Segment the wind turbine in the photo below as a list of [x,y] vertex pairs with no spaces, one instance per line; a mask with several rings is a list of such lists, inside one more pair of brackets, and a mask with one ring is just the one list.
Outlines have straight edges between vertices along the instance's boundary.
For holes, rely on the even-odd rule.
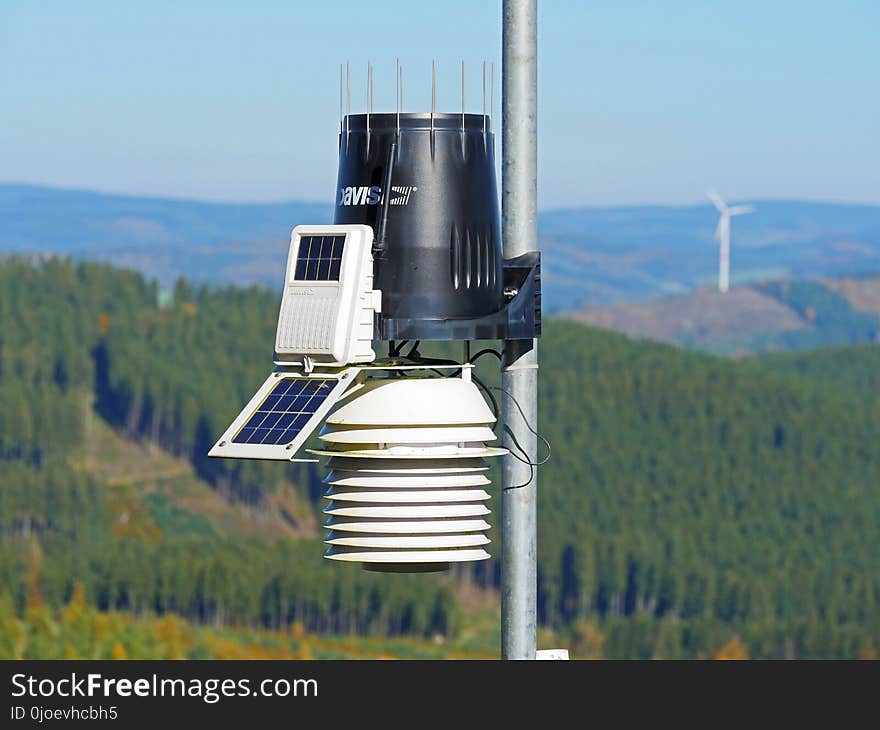
[[718,225],[715,232],[715,237],[720,243],[718,285],[719,291],[723,293],[728,291],[729,287],[730,257],[730,220],[732,216],[753,212],[754,207],[750,205],[744,205],[728,207],[715,191],[711,190],[707,192],[707,196],[713,203],[720,214]]

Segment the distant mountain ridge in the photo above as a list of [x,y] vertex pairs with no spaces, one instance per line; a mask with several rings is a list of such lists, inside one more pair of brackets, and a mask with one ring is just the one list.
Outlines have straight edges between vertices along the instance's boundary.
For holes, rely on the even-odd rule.
[[[332,221],[332,201],[259,204],[216,203],[108,194],[30,185],[0,184],[0,253],[55,254],[103,260],[142,271],[168,285],[180,275],[202,282],[277,285],[283,267],[289,230],[298,223],[322,223]],[[654,298],[691,291],[712,282],[717,268],[717,245],[712,238],[717,219],[715,209],[708,204],[681,207],[645,206],[548,210],[538,215],[543,261],[544,302],[547,313]],[[756,207],[755,213],[735,219],[732,238],[732,282],[741,283],[777,278],[812,278],[880,272],[880,206],[788,201],[751,201]]]
[[169,286],[180,275],[203,282],[248,284],[253,282],[277,283],[279,267],[283,265],[290,228],[301,222],[327,223],[333,218],[330,204],[295,202],[259,204],[233,204],[119,195],[27,185],[0,185],[0,253],[15,252],[29,254],[55,253],[85,259],[96,259],[141,271]]
[[778,351],[805,350],[820,347],[880,342],[880,275],[817,280],[777,280],[737,286],[723,295],[714,289],[702,288],[691,293],[644,302],[627,302],[604,307],[590,307],[566,313],[566,317],[642,339],[661,341],[723,355],[741,355]]
[[[539,227],[551,307],[555,310],[644,300],[681,293],[716,284],[718,263],[718,245],[713,237],[718,218],[714,206],[708,204],[682,207],[647,206],[611,208],[583,208],[542,212]],[[880,206],[777,200],[736,201],[754,204],[755,213],[735,218],[732,225],[731,282],[740,284],[770,279],[799,279],[880,273]]]

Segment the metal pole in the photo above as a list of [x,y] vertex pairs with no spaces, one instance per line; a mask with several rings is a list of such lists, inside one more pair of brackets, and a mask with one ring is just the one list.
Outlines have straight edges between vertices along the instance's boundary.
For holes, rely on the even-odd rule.
[[[537,438],[526,426],[525,420],[537,431],[537,342],[533,340],[506,340],[504,346],[505,354],[502,366],[502,398],[505,430],[504,445],[524,461],[511,454],[503,458],[501,520],[501,646],[503,659],[535,659],[536,653],[537,584],[536,521],[537,472],[533,465],[537,460]],[[537,0],[503,0],[502,110],[502,238],[505,259],[537,250]],[[523,412],[522,416],[510,396],[514,396]]]

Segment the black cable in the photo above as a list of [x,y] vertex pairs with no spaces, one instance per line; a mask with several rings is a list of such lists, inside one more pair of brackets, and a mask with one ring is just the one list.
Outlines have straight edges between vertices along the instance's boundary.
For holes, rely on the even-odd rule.
[[[532,462],[529,458],[527,451],[521,445],[513,432],[508,426],[504,427],[513,445],[523,456],[518,455],[513,449],[508,452],[519,461],[529,466],[530,470],[529,480],[522,484],[503,488],[503,492],[525,487],[532,482],[536,467],[546,464],[552,456],[552,448],[548,440],[536,431],[529,423],[522,408],[515,397],[508,390],[495,386],[488,386],[473,372],[471,377],[487,396],[492,404],[493,415],[498,419],[500,410],[497,400],[491,391],[496,390],[508,396],[514,403],[527,429],[546,446],[547,454],[544,458],[537,462]],[[401,356],[399,351],[410,341],[404,341],[394,349],[393,355],[402,357],[402,359],[421,365],[458,365],[458,361],[423,357],[418,352],[419,341],[415,342],[408,354]],[[485,348],[469,359],[472,365],[482,355],[493,354],[502,362],[503,353],[491,348]],[[462,372],[461,368],[446,374],[435,368],[429,368],[433,372],[442,377],[456,377]]]
[[462,373],[461,369],[445,373],[436,368],[429,368],[430,371],[434,373],[443,378],[448,378],[457,377]]
[[400,356],[401,349],[409,343],[409,340],[405,340],[401,342],[395,346],[393,339],[389,345],[389,357],[393,357]]
[[[548,440],[537,432],[529,423],[522,408],[514,396],[508,391],[499,387],[491,386],[491,390],[496,390],[505,394],[514,402],[527,429],[535,436],[544,443],[547,449],[547,456],[538,462],[528,462],[533,466],[540,466],[548,462],[552,454],[552,448]],[[526,452],[517,444],[517,445],[527,458]],[[516,441],[514,436],[514,443]]]
[[434,358],[422,357],[417,351],[413,353],[412,350],[409,354],[402,356],[404,360],[408,360],[419,365],[453,365],[457,366],[461,365],[457,361],[438,358]]
[[[418,340],[406,355],[400,355],[402,360],[419,365],[459,365],[458,361],[436,358],[429,358],[421,356],[417,349],[420,342]],[[441,377],[457,377],[461,372],[460,366],[458,369],[447,373],[442,372],[434,367],[428,369]]]
[[502,353],[498,351],[491,348],[486,348],[481,350],[472,357],[470,358],[470,362],[473,363],[479,358],[484,355],[488,354],[492,354],[496,356],[501,362],[502,358]]
[[[496,419],[499,417],[500,410],[497,400],[490,391],[495,390],[501,392],[508,396],[514,403],[527,429],[546,446],[547,454],[544,458],[537,462],[531,462],[528,458],[528,454],[519,443],[509,428],[505,428],[515,445],[526,458],[524,460],[511,451],[514,457],[532,468],[546,464],[552,456],[552,448],[548,440],[534,429],[529,423],[522,408],[516,399],[508,390],[495,386],[488,386],[473,372],[471,376],[474,381],[484,392],[491,402],[493,413]],[[417,364],[458,365],[457,361],[422,357],[417,350],[420,341],[416,341],[408,354],[402,357]],[[475,354],[470,360],[471,364],[480,357],[487,354],[494,354],[500,361],[503,354],[489,347]],[[446,374],[434,368],[429,370],[442,377],[456,377],[462,372],[461,368]],[[402,348],[407,341],[396,348],[397,352]]]
[[[528,465],[530,470],[529,478],[522,484],[502,488],[502,491],[510,491],[528,486],[533,480],[535,472],[535,464],[526,458],[524,459],[516,454],[514,451],[510,450],[508,453],[519,461]],[[524,456],[528,456],[526,452],[518,441],[510,428],[505,425],[505,431],[512,441],[515,446],[521,451]]]
[[491,390],[496,390],[508,396],[513,402],[519,412],[525,426],[533,435],[544,443],[547,449],[547,456],[536,462],[531,461],[527,452],[522,446],[511,429],[505,425],[505,432],[512,442],[512,445],[516,447],[523,456],[519,456],[514,450],[510,450],[510,454],[520,462],[528,465],[530,469],[530,475],[528,480],[523,484],[502,488],[505,491],[522,488],[531,483],[534,477],[536,467],[540,466],[547,463],[551,457],[552,453],[552,448],[548,440],[537,432],[529,423],[522,408],[515,397],[508,391],[502,388],[495,386],[490,386]]
[[491,401],[493,413],[497,421],[500,411],[497,401],[490,389],[476,374],[472,372],[471,377],[484,392]]

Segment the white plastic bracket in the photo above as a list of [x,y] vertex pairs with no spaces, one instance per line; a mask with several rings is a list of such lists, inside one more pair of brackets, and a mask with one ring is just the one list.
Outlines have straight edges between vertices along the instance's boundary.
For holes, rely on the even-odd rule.
[[537,650],[535,658],[537,660],[570,660],[569,651],[566,649],[546,649],[544,650]]

